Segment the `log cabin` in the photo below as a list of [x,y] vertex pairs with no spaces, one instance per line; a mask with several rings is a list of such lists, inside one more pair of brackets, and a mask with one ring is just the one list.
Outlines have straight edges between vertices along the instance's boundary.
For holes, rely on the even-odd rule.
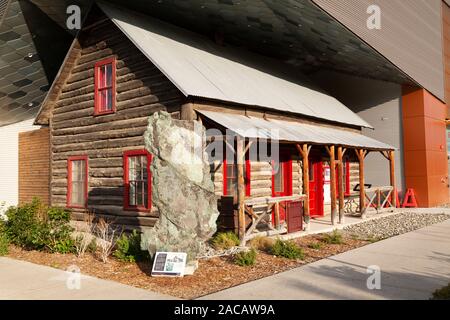
[[[395,207],[394,147],[363,135],[361,129],[372,127],[339,101],[316,87],[302,75],[286,68],[283,64],[237,48],[232,48],[158,20],[101,2],[91,9],[39,111],[35,123],[50,127],[50,201],[52,205],[70,208],[74,220],[82,220],[87,211],[113,218],[116,223],[131,228],[151,228],[160,214],[151,204],[152,173],[149,164],[153,156],[145,149],[144,135],[151,115],[159,111],[169,112],[174,119],[199,122],[207,129],[216,129],[224,139],[227,131],[235,134],[231,144],[226,145],[223,160],[211,162],[211,175],[222,214],[218,221],[221,227],[234,229],[245,242],[259,232],[271,234],[300,231],[307,228],[310,219],[329,215],[332,223],[343,222],[346,199],[356,199],[357,210],[362,216],[370,208]],[[368,152],[381,152],[391,163],[391,185],[366,189],[364,178],[364,159]],[[271,147],[277,143],[277,155],[268,157],[250,156],[250,149],[264,144]],[[216,134],[208,137],[204,145],[221,138]]]

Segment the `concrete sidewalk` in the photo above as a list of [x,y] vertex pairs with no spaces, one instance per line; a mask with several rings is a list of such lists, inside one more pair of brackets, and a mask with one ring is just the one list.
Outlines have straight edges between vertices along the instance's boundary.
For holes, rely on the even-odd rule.
[[[433,291],[448,284],[450,280],[450,220],[382,241],[322,260],[282,273],[245,284],[203,297],[202,299],[352,299],[428,299]],[[369,290],[366,284],[368,277],[367,266],[378,265],[381,269],[381,290]]]
[[6,258],[0,258],[0,299],[25,299],[42,300],[46,299],[65,300],[73,299],[88,300],[106,299],[113,300],[142,299],[175,299],[172,297],[110,281],[103,280],[88,276],[81,275],[80,282],[80,289],[69,289],[69,287],[76,288],[77,280],[74,274],[64,271],[23,261]]

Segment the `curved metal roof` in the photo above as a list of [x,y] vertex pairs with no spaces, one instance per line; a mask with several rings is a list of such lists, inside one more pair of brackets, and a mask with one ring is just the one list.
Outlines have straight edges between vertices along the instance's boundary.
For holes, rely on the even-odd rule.
[[336,99],[312,87],[309,82],[300,82],[301,75],[297,76],[296,82],[290,79],[281,62],[264,59],[260,56],[217,45],[208,39],[201,36],[155,19],[103,3],[99,3],[100,7],[106,14],[149,59],[154,64],[188,97],[199,97],[252,106],[257,106],[275,110],[293,113],[340,123],[362,127],[371,127],[369,124]]

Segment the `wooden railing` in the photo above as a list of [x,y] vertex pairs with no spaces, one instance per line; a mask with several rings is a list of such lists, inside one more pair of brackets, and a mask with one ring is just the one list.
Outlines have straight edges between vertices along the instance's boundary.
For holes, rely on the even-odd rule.
[[[256,236],[263,234],[268,235],[273,235],[285,233],[288,230],[282,227],[280,223],[280,207],[283,202],[296,201],[300,201],[304,202],[307,198],[306,195],[295,195],[297,196],[275,197],[269,197],[250,199],[245,200],[245,204],[244,206],[246,214],[252,217],[252,221],[245,233],[244,241],[250,240]],[[268,230],[260,232],[255,232],[261,223],[265,223]],[[270,216],[274,214],[274,224],[273,226]],[[264,218],[268,218],[266,223]],[[258,212],[255,208],[259,208]]]
[[[391,211],[395,209],[395,204],[392,200],[394,195],[394,188],[391,186],[383,186],[379,187],[373,187],[365,189],[365,192],[364,196],[366,200],[364,206],[363,211],[358,210],[363,218],[367,212],[371,210],[379,213],[387,211]],[[355,192],[346,198],[345,204],[345,208],[347,213],[355,213],[358,211],[352,208],[358,206],[354,201],[360,197],[359,192]]]

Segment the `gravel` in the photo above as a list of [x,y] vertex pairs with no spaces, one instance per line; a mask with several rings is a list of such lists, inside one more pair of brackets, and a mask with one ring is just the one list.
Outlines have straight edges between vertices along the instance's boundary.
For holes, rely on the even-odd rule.
[[450,215],[446,214],[409,213],[401,213],[394,215],[380,218],[345,227],[344,231],[352,236],[355,236],[362,239],[368,239],[379,240],[384,239],[412,231],[450,219]]

